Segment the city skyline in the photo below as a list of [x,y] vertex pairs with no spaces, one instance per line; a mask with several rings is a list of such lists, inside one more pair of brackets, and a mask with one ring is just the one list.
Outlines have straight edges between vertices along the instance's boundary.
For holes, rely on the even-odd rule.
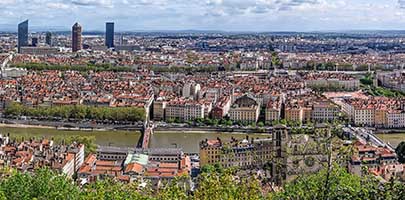
[[43,30],[68,30],[70,24],[79,21],[87,30],[98,31],[104,30],[104,24],[107,20],[116,22],[116,32],[125,31],[186,30],[208,30],[257,32],[278,31],[317,31],[350,30],[405,30],[398,21],[405,20],[405,0],[389,0],[385,1],[369,0],[357,0],[353,1],[345,0],[264,0],[245,1],[237,0],[214,0],[200,1],[194,0],[188,1],[178,0],[174,1],[162,0],[149,1],[141,0],[103,0],[99,1],[93,0],[36,0],[29,4],[25,1],[7,0],[0,2],[2,7],[0,23],[0,31],[16,31],[15,24],[25,19],[30,19],[33,31],[37,28]]

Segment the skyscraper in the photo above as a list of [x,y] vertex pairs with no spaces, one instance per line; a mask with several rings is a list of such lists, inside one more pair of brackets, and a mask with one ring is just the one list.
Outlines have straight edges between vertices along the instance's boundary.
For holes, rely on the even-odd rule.
[[114,46],[114,23],[112,22],[107,22],[106,25],[105,43],[105,45],[109,48],[115,47]]
[[51,32],[47,32],[46,34],[46,38],[45,41],[46,39],[46,44],[50,46],[54,45],[52,43],[52,33]]
[[75,52],[76,52],[82,49],[82,28],[80,24],[76,22],[73,26],[72,29],[72,51]]
[[18,26],[18,53],[22,52],[21,51],[21,47],[26,46],[28,46],[28,20],[21,22]]

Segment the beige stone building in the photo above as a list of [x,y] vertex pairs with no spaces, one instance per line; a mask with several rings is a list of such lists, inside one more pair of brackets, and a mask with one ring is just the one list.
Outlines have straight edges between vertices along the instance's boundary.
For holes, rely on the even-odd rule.
[[175,100],[167,102],[165,110],[165,119],[168,120],[176,120],[176,119],[184,121],[192,120],[200,118],[204,118],[205,114],[204,113],[205,108],[204,104],[195,101],[179,100]]
[[153,120],[160,121],[164,120],[165,118],[165,111],[167,102],[163,100],[159,99],[158,99],[154,101],[153,106]]
[[271,122],[280,120],[281,118],[281,102],[279,98],[278,98],[274,100],[270,100],[267,104],[265,112],[265,119],[267,123],[271,123]]
[[320,122],[331,121],[338,119],[340,111],[340,107],[335,104],[331,102],[327,101],[322,101],[320,102],[315,102],[312,108],[312,120],[316,122]]
[[241,140],[232,139],[232,140],[228,142],[222,141],[220,138],[212,140],[205,140],[200,143],[200,166],[218,164],[226,168],[233,167],[248,168],[252,166],[262,166],[267,163],[271,161],[272,143],[272,139],[253,139],[251,140],[248,138]]
[[233,104],[232,105],[229,111],[229,115],[230,119],[234,121],[249,122],[257,122],[259,117],[260,111],[260,105],[256,100],[256,99],[248,95],[244,95],[244,96],[237,98]]
[[289,107],[285,109],[285,118],[287,121],[302,122],[303,120],[303,110],[302,108],[298,106],[293,106],[295,107]]

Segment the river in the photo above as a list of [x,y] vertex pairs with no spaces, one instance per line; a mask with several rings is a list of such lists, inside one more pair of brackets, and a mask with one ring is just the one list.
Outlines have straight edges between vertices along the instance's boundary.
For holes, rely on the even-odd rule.
[[[135,146],[140,136],[140,132],[134,131],[133,132],[127,131],[65,131],[53,129],[33,128],[9,128],[1,127],[0,132],[2,134],[10,133],[11,138],[20,138],[24,137],[26,140],[32,137],[37,138],[44,137],[50,139],[53,137],[61,138],[59,137],[80,136],[94,136],[98,145],[105,146],[132,147]],[[164,147],[166,148],[171,147],[179,147],[188,153],[197,153],[199,150],[199,142],[205,139],[214,139],[218,137],[224,140],[230,140],[232,137],[240,139],[245,138],[247,134],[231,133],[218,133],[196,132],[172,132],[169,131],[165,132],[155,132],[152,136],[150,146],[151,148]],[[263,138],[271,137],[271,135],[265,134],[249,134],[250,137]]]
[[395,133],[391,134],[391,133],[389,134],[376,134],[376,136],[377,136],[385,142],[386,142],[390,143],[395,149],[402,141],[405,141],[405,133]]

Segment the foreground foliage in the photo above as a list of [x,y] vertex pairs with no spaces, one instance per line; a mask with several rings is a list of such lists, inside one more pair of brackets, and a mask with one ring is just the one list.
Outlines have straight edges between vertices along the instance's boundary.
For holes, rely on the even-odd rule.
[[219,169],[209,167],[204,169],[198,180],[194,192],[190,192],[185,183],[187,179],[186,177],[181,177],[164,186],[156,192],[151,191],[150,189],[139,187],[139,183],[125,184],[109,180],[105,180],[79,188],[72,180],[46,169],[40,169],[34,174],[3,170],[4,177],[0,180],[0,200],[11,199],[27,200],[38,199],[73,199],[86,200],[90,199],[99,200],[105,199],[124,200],[128,199],[141,200],[169,199],[183,200],[194,199],[203,200],[216,199],[220,200],[237,199],[249,200],[272,199],[347,199],[388,199],[392,200],[401,199],[405,199],[405,188],[402,183],[391,181],[387,183],[381,183],[378,179],[371,176],[360,177],[350,174],[346,170],[335,165],[330,172],[330,179],[326,179],[328,171],[325,170],[313,175],[303,176],[285,186],[284,190],[277,192],[271,192],[265,195],[262,191],[259,180],[253,177],[245,178],[238,178],[235,174],[235,170]]
[[330,172],[329,179],[325,178],[327,177],[328,170],[324,170],[316,174],[300,177],[292,183],[287,184],[282,192],[274,193],[269,196],[270,199],[299,199],[303,200],[322,199],[363,199],[367,200],[390,199],[394,200],[405,199],[405,185],[392,179],[389,183],[384,183],[374,176],[368,175],[361,177],[348,173],[345,169],[335,165]]

